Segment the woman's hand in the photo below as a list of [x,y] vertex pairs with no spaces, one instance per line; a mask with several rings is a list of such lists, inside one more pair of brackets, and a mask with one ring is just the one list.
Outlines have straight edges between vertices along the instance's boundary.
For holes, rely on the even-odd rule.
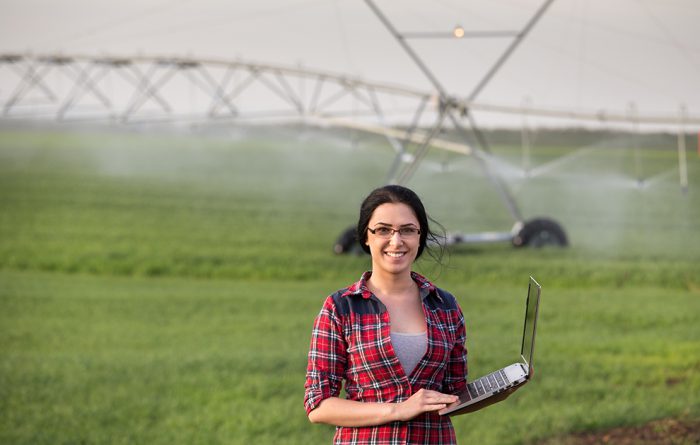
[[[525,384],[522,384],[515,387],[509,388],[494,396],[489,397],[483,400],[470,405],[450,414],[451,415],[455,415],[469,413],[477,411],[499,402],[500,402],[506,399],[522,386]],[[443,415],[447,408],[440,410],[439,414]],[[447,407],[451,408],[452,406]]]
[[448,404],[456,402],[459,398],[455,395],[450,395],[431,390],[421,389],[408,399],[402,402],[396,404],[396,412],[397,420],[403,421],[407,421],[425,412],[438,411],[445,408]]

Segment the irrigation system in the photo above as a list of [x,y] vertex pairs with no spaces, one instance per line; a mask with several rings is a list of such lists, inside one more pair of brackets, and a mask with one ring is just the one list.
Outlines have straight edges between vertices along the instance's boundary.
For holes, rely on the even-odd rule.
[[[568,245],[566,233],[559,223],[547,217],[525,220],[508,186],[489,165],[490,147],[475,119],[475,114],[482,112],[559,119],[570,121],[643,125],[647,124],[673,126],[679,130],[678,155],[681,188],[687,190],[687,169],[685,165],[685,128],[700,126],[700,117],[693,117],[683,110],[677,115],[643,115],[636,112],[580,112],[538,108],[525,104],[517,106],[479,102],[478,96],[545,13],[553,0],[546,0],[519,30],[470,33],[458,26],[449,32],[421,33],[398,30],[372,0],[365,0],[367,5],[425,76],[432,87],[427,91],[299,66],[285,66],[239,60],[146,56],[96,56],[92,55],[11,53],[0,54],[0,122],[43,122],[138,126],[158,124],[170,125],[203,123],[250,124],[289,122],[315,126],[346,128],[382,135],[396,153],[386,175],[386,183],[406,184],[431,148],[474,157],[512,217],[514,226],[508,231],[471,234],[456,233],[448,237],[448,243],[510,242],[515,246]],[[451,95],[443,86],[439,79],[412,48],[411,40],[427,38],[473,38],[511,39],[509,43],[487,72],[466,96]],[[336,253],[358,251],[353,229],[349,228],[340,235],[334,246]],[[450,129],[450,137],[442,136],[444,129]]]

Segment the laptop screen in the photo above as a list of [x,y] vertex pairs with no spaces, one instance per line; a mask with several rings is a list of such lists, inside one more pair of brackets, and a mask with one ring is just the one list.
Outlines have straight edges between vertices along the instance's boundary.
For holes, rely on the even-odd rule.
[[541,287],[534,278],[530,277],[526,307],[522,345],[521,346],[521,355],[523,359],[528,365],[530,372],[532,372],[532,362],[534,350],[535,335],[539,301]]

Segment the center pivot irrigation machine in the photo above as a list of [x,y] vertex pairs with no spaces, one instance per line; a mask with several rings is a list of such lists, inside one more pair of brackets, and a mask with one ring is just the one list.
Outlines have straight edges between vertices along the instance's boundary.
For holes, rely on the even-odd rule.
[[[369,7],[431,83],[436,92],[438,105],[434,123],[427,131],[417,134],[417,124],[426,107],[424,103],[417,109],[413,122],[405,132],[388,132],[382,129],[362,126],[365,131],[376,131],[387,137],[397,153],[388,173],[388,183],[403,185],[409,180],[431,147],[447,150],[472,156],[478,161],[479,166],[496,190],[515,222],[510,231],[467,234],[461,233],[452,233],[445,239],[448,245],[468,243],[509,242],[516,247],[528,246],[539,247],[547,245],[564,246],[569,245],[566,233],[560,224],[551,218],[536,218],[526,221],[506,184],[489,166],[486,154],[490,152],[489,145],[470,112],[470,105],[493,77],[542,16],[553,0],[546,0],[520,31],[482,31],[471,33],[458,26],[450,33],[430,33],[400,32],[372,0],[365,0]],[[471,37],[486,38],[512,38],[510,43],[465,99],[449,95],[443,85],[409,44],[409,38],[467,38]],[[354,227],[350,227],[339,236],[333,250],[338,254],[362,251],[358,245]],[[452,124],[455,132],[461,140],[460,143],[441,140],[436,137],[445,126],[446,121]],[[461,123],[467,119],[468,129]]]
[[[700,119],[682,112],[680,120],[668,116],[609,113],[590,113],[483,103],[477,98],[554,1],[545,0],[520,29],[512,31],[470,31],[458,26],[449,32],[400,32],[372,0],[365,0],[366,4],[432,86],[429,91],[391,84],[368,81],[359,77],[296,66],[255,63],[243,61],[179,57],[48,54],[0,54],[0,122],[20,122],[42,120],[79,125],[99,124],[137,127],[180,124],[230,127],[236,124],[289,122],[324,128],[332,127],[379,135],[388,141],[394,155],[385,178],[387,184],[407,184],[431,148],[472,158],[512,217],[513,224],[509,231],[467,234],[454,232],[447,236],[446,244],[508,242],[515,246],[568,245],[567,235],[559,223],[548,217],[525,219],[507,185],[499,174],[488,142],[475,120],[474,114],[480,112],[571,119],[588,122],[645,123],[671,125],[679,129],[678,146],[681,189],[687,191],[684,126],[689,123],[700,128]],[[417,39],[443,39],[502,39],[506,44],[482,77],[476,79],[474,88],[466,95],[451,95],[409,43]],[[353,227],[342,232],[333,245],[337,254],[360,251]],[[523,173],[533,174],[527,167]]]

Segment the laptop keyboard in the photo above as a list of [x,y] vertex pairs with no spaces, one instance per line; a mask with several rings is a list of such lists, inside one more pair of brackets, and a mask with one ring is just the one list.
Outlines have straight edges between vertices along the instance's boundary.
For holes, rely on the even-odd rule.
[[503,370],[499,370],[497,371],[482,377],[468,384],[467,388],[473,399],[484,394],[507,386],[509,382]]

